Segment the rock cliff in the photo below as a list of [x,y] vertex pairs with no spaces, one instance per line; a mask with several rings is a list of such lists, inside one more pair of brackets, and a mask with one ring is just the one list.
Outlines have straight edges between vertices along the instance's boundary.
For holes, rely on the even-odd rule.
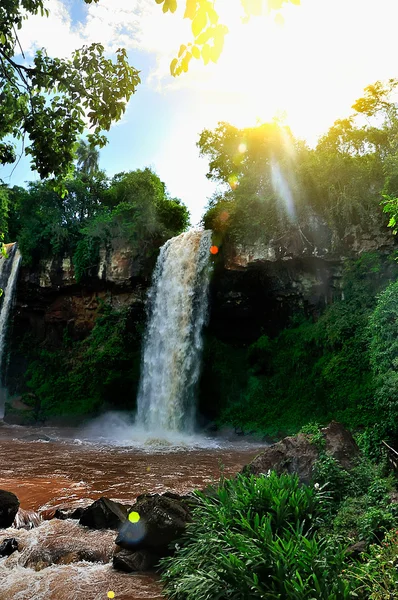
[[340,232],[331,228],[320,219],[314,217],[305,228],[293,227],[281,237],[266,243],[260,239],[248,245],[225,243],[216,262],[211,291],[211,318],[210,327],[217,336],[225,340],[250,341],[257,338],[262,331],[272,335],[278,332],[298,310],[315,317],[321,313],[325,306],[342,297],[341,280],[344,262],[350,258],[356,258],[368,251],[390,256],[394,248],[395,239],[387,228],[380,223],[373,223],[366,231],[358,225],[345,225]]
[[[261,240],[247,245],[224,242],[215,262],[211,288],[210,328],[224,339],[248,340],[258,337],[261,328],[272,334],[285,325],[289,317],[301,308],[308,314],[318,315],[327,304],[342,296],[341,285],[342,266],[347,258],[359,256],[362,252],[377,252],[386,255],[393,251],[395,239],[387,228],[375,223],[367,232],[358,226],[349,225],[339,234],[319,219],[313,218],[306,228],[294,227],[283,236],[267,243]],[[100,303],[106,301],[115,307],[130,306],[142,310],[156,257],[144,259],[136,255],[120,240],[115,240],[111,249],[101,251],[99,265],[82,284],[77,284],[70,258],[58,257],[41,262],[35,269],[23,267],[20,272],[17,290],[15,327],[31,331],[36,338],[55,346],[61,342],[65,329],[74,340],[84,338],[93,326]]]
[[[316,318],[328,304],[342,297],[341,280],[344,261],[366,252],[374,252],[386,256],[394,250],[395,239],[387,228],[377,224],[365,231],[358,226],[348,225],[338,234],[319,219],[313,219],[306,228],[293,227],[280,238],[266,243],[260,239],[250,244],[234,244],[225,240],[214,260],[214,269],[210,292],[210,332],[223,341],[246,345],[257,339],[263,333],[274,335],[289,322],[289,318],[299,310]],[[8,387],[12,393],[21,393],[20,383],[27,366],[24,354],[17,347],[26,334],[30,334],[32,344],[54,350],[62,345],[65,333],[73,340],[83,340],[93,328],[100,305],[105,302],[116,308],[129,307],[133,320],[140,323],[145,322],[145,300],[156,258],[156,251],[148,259],[134,255],[128,246],[118,239],[110,249],[101,251],[99,264],[81,284],[76,282],[72,263],[68,257],[55,257],[51,260],[43,261],[35,268],[22,267],[19,275],[12,338],[15,342],[7,378]]]

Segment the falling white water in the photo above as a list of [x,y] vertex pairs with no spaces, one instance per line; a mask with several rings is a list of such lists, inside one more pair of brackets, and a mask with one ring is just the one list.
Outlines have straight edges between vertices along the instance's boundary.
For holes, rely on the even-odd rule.
[[202,329],[207,317],[211,231],[189,231],[167,241],[160,251],[149,295],[148,314],[148,322],[144,345],[140,386],[137,403],[137,425],[152,433],[169,431],[189,433],[193,431],[195,414],[195,389],[199,377],[202,346]]
[[2,379],[5,366],[5,343],[10,311],[14,298],[18,272],[21,259],[21,255],[17,247],[16,243],[6,245],[8,258],[0,256],[0,288],[3,292],[0,306],[0,418],[4,417],[4,407],[6,396],[6,391],[2,384]]

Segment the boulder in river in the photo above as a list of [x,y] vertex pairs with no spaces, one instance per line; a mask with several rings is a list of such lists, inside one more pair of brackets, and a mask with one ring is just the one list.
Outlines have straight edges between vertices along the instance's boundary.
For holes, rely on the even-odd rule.
[[83,515],[86,509],[82,507],[79,507],[75,508],[69,508],[56,509],[54,513],[52,518],[63,520],[70,519],[75,519],[79,520]]
[[126,521],[120,529],[115,543],[124,549],[137,551],[144,549],[152,551],[161,556],[170,554],[169,546],[180,538],[191,518],[191,509],[195,501],[193,496],[181,496],[167,491],[164,495],[154,494],[146,494],[139,496],[130,511],[138,514],[137,522]]
[[[318,446],[312,442],[311,435],[301,433],[295,436],[285,438],[271,446],[254,458],[252,462],[245,466],[242,471],[245,474],[252,474],[256,475],[265,474],[271,470],[275,471],[279,474],[284,473],[297,474],[301,482],[307,484],[312,480],[313,467],[320,454]],[[359,455],[359,450],[351,434],[339,423],[333,421],[326,427],[321,430],[325,443],[325,451],[339,462],[344,469],[349,470],[353,465],[355,460]]]
[[86,526],[92,529],[118,529],[127,519],[127,517],[130,507],[113,501],[105,497],[101,497],[101,498],[85,509],[81,515],[78,524]]
[[131,551],[123,549],[113,555],[113,567],[117,570],[127,572],[126,573],[147,571],[153,568],[159,560],[159,556],[148,550]]
[[18,549],[18,541],[14,538],[5,538],[0,544],[0,557],[9,556]]
[[19,501],[16,495],[11,492],[3,490],[0,490],[0,528],[7,528],[11,526],[18,511],[19,505]]

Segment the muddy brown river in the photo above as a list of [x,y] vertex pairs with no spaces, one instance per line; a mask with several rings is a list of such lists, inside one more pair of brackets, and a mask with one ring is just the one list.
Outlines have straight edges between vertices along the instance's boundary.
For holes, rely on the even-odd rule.
[[[84,506],[103,496],[128,504],[142,493],[161,493],[169,490],[184,494],[219,479],[221,468],[226,476],[235,474],[261,450],[261,444],[200,438],[167,441],[157,438],[135,441],[123,440],[122,446],[113,440],[87,438],[79,431],[44,428],[40,429],[1,425],[0,430],[0,488],[14,492],[20,500],[21,509],[38,513],[45,519],[58,507]],[[0,600],[107,600],[109,591],[113,591],[117,600],[162,599],[161,587],[157,575],[129,575],[116,572],[111,565],[115,535],[115,531],[90,531],[71,520],[62,521],[54,519],[44,521],[31,530],[10,528],[0,531],[0,542],[7,537],[16,537],[21,550],[6,558],[0,558]],[[60,547],[64,557],[59,564],[47,566],[42,562],[42,555],[47,549],[53,553]],[[96,558],[96,562],[81,560],[76,562],[76,556],[80,551],[88,553],[88,548]],[[44,434],[50,441],[37,439]]]

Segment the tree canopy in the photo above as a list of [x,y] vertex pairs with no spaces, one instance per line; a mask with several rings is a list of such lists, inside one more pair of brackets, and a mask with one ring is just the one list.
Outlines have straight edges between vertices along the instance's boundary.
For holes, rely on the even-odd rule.
[[106,139],[102,132],[110,129],[112,122],[120,119],[130,98],[140,81],[139,72],[128,64],[126,49],[117,49],[115,61],[104,57],[104,46],[96,43],[75,50],[69,60],[49,57],[44,49],[36,52],[31,65],[27,65],[18,37],[18,32],[27,16],[40,14],[44,17],[48,15],[46,0],[2,0],[0,7],[0,164],[13,163],[16,159],[14,140],[29,140],[24,152],[31,156],[31,165],[43,179],[52,178],[59,190],[63,190],[62,181],[71,171],[76,143],[87,126],[90,130],[87,143],[101,147],[105,145]]
[[319,216],[341,234],[346,223],[359,224],[366,230],[380,218],[380,201],[385,197],[384,211],[391,214],[390,225],[397,230],[398,214],[398,201],[394,200],[398,193],[397,167],[398,163],[398,106],[394,99],[394,92],[398,86],[398,80],[391,79],[385,83],[378,82],[366,88],[362,97],[353,104],[354,112],[349,118],[336,121],[313,149],[294,137],[289,128],[276,121],[241,130],[227,123],[220,123],[215,130],[205,130],[201,133],[198,145],[201,155],[209,160],[208,178],[219,183],[219,190],[210,201],[204,219],[205,226],[239,240],[277,237],[284,234],[292,224],[304,226],[314,214]]

